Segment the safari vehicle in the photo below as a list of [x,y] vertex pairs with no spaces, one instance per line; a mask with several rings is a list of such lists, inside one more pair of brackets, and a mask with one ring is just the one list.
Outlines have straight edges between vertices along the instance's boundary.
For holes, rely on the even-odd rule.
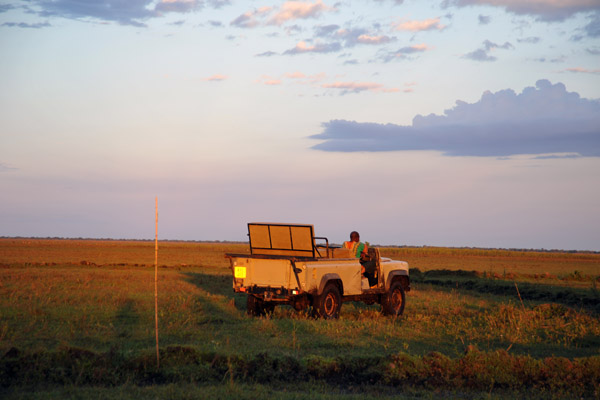
[[262,315],[272,312],[276,305],[290,305],[299,311],[310,308],[314,316],[328,319],[338,318],[342,303],[349,301],[361,301],[367,304],[380,303],[384,314],[397,316],[403,313],[405,306],[405,292],[410,290],[408,263],[380,257],[378,248],[368,247],[369,258],[376,261],[375,285],[369,286],[368,280],[361,274],[361,262],[347,249],[330,246],[327,237],[315,237],[313,225],[261,223],[248,223],[250,254],[226,254],[230,260],[233,276],[233,292],[247,294],[247,312],[251,315]]

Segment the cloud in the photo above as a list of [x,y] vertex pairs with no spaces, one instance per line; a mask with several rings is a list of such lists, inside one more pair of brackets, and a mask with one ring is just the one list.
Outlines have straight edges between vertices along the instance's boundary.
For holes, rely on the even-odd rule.
[[403,47],[397,51],[400,52],[404,54],[410,54],[419,52],[423,52],[430,49],[426,44],[422,43],[423,44],[419,44],[407,47]]
[[267,75],[263,75],[258,79],[254,82],[272,86],[279,85],[283,84],[285,79],[289,80],[295,84],[306,85],[318,85],[322,81],[328,77],[325,73],[319,73],[312,75],[307,75],[299,71],[293,71],[295,72],[290,72],[278,77],[274,77]]
[[213,20],[209,20],[208,23],[213,27],[223,27],[223,23],[219,21]]
[[565,0],[561,1],[555,0],[447,0],[443,3],[447,6],[450,5],[461,7],[480,5],[483,6],[492,6],[504,8],[509,12],[520,15],[531,15],[537,17],[537,19],[547,21],[562,21],[580,12],[596,11],[600,9],[600,4],[594,0]]
[[329,25],[321,26],[317,26],[314,28],[315,34],[315,36],[320,37],[325,37],[329,36],[335,32],[340,29],[340,26],[335,24],[331,24]]
[[334,9],[325,5],[321,0],[317,0],[315,3],[298,1],[286,1],[272,17],[266,23],[270,25],[281,25],[286,22],[291,20],[313,18],[319,17],[323,12],[332,10]]
[[217,82],[222,81],[227,79],[229,78],[225,75],[220,74],[216,74],[209,77],[204,79],[204,80],[208,81]]
[[337,40],[344,40],[344,47],[351,47],[364,44],[369,45],[379,45],[391,42],[396,40],[395,38],[384,35],[371,34],[367,29],[361,28],[341,28],[330,34],[330,37],[334,38]]
[[342,28],[338,25],[332,24],[331,25],[317,26],[314,29],[314,37],[335,41],[343,41],[344,47],[352,47],[358,45],[380,45],[395,41],[396,38],[385,35],[379,34],[368,29],[357,27]]
[[382,84],[371,82],[336,82],[332,83],[320,85],[324,88],[340,90],[342,95],[350,93],[357,93],[365,91],[382,92],[390,93],[393,92],[399,92],[399,89],[395,88],[385,88]]
[[394,39],[388,36],[384,35],[374,35],[376,36],[371,35],[363,34],[358,36],[356,41],[357,43],[366,44],[383,44],[388,43],[394,40]]
[[[403,4],[404,0],[392,0],[392,1],[395,5],[399,5]],[[381,2],[379,3],[386,1],[384,0],[375,0],[373,1],[379,2]]]
[[332,120],[322,124],[324,131],[310,137],[324,141],[312,147],[318,150],[344,152],[369,151],[406,151],[413,150],[438,151],[451,156],[490,156],[499,157],[533,153],[537,155],[569,153],[600,158],[600,99],[583,99],[576,93],[567,91],[562,83],[552,84],[546,80],[539,80],[534,87],[527,87],[519,95],[509,89],[493,93],[485,92],[477,103],[457,102],[453,108],[445,111],[443,115],[416,116],[410,126],[390,124],[365,123],[343,120]]
[[51,24],[47,22],[41,23],[36,23],[32,24],[26,23],[20,22],[22,23],[6,22],[1,25],[0,26],[13,27],[25,28],[38,29],[48,27],[52,26],[51,25]]
[[[264,25],[275,25],[280,26],[288,21],[299,19],[315,18],[319,16],[325,11],[334,10],[326,5],[320,0],[318,0],[314,3],[298,1],[288,1],[284,3],[277,9],[267,6],[245,12],[233,20],[229,25],[245,28],[252,28]],[[288,30],[288,34],[292,34],[300,27],[290,30]]]
[[525,38],[517,39],[517,42],[521,43],[536,44],[540,42],[542,38],[538,37],[527,37]]
[[[587,37],[596,38],[600,37],[600,10],[593,15],[590,17],[591,21],[590,23],[586,25],[583,29]],[[600,5],[598,8],[600,9]]]
[[285,27],[285,31],[288,36],[291,36],[299,33],[303,31],[303,28],[300,26],[296,24],[295,24],[288,27]]
[[488,51],[493,50],[497,48],[504,49],[514,49],[514,46],[508,42],[503,43],[505,44],[499,45],[488,40],[484,40],[483,44],[487,52]]
[[442,30],[446,27],[440,23],[440,19],[438,16],[437,18],[422,20],[421,21],[415,20],[404,21],[393,24],[394,29],[398,31],[405,31],[416,32],[434,30]]
[[586,49],[586,52],[592,55],[600,55],[600,47],[591,47]]
[[482,25],[486,25],[490,23],[491,21],[491,17],[489,16],[483,15],[479,15],[478,18],[479,24]]
[[318,42],[312,45],[310,45],[303,41],[299,41],[294,48],[286,50],[283,54],[288,55],[293,55],[307,53],[329,53],[336,52],[341,50],[341,46],[338,42],[326,43],[320,43]]
[[582,156],[578,154],[568,153],[564,154],[554,154],[542,155],[534,157],[532,158],[535,159],[566,159],[581,158]]
[[424,52],[432,49],[424,43],[415,45],[404,47],[392,52],[388,52],[380,56],[380,59],[385,62],[388,62],[393,60],[397,60],[406,59],[407,55]]
[[258,79],[254,82],[270,86],[277,86],[282,84],[282,80],[278,78],[274,78],[265,74]]
[[198,8],[202,4],[195,0],[161,0],[155,7],[156,12],[175,12],[184,13],[192,11]]
[[285,77],[293,80],[298,84],[316,85],[327,78],[326,72],[317,73],[312,75],[306,75],[301,72],[297,71],[295,72],[286,74]]
[[471,59],[471,60],[487,62],[496,61],[497,57],[492,56],[488,53],[497,49],[514,49],[514,46],[508,42],[501,45],[499,45],[488,40],[483,41],[483,48],[478,49],[472,52],[466,54],[462,56],[462,58]]
[[254,56],[257,57],[270,57],[278,55],[280,55],[279,53],[272,51],[267,51],[265,52],[259,53]]
[[488,55],[487,51],[483,49],[478,49],[474,51],[466,54],[461,57],[477,61],[496,61],[497,59],[496,57]]
[[286,75],[287,78],[294,79],[302,79],[306,78],[306,75],[304,73],[297,71],[296,72],[288,73]]
[[79,1],[65,0],[42,0],[36,3],[43,9],[38,14],[45,17],[54,16],[73,19],[88,18],[93,18],[105,21],[113,21],[123,25],[128,25],[140,27],[145,27],[146,25],[139,21],[159,15],[156,10],[147,8],[153,3],[149,0],[130,0],[126,1],[118,0],[83,0]]
[[547,59],[544,57],[534,59],[534,61],[541,62],[560,63],[565,62],[567,58],[563,55],[551,59]]
[[219,9],[225,6],[231,5],[233,3],[229,0],[209,0],[208,2],[210,6],[216,9]]
[[17,168],[11,167],[5,164],[1,163],[0,164],[0,172],[4,172],[13,171],[19,170]]
[[278,53],[271,51],[268,51],[254,55],[257,57],[269,57],[273,56],[278,55]]
[[0,4],[0,13],[6,12],[10,10],[15,8],[15,6],[8,4]]
[[268,15],[272,11],[272,7],[265,6],[252,11],[248,11],[242,14],[233,20],[229,25],[236,26],[242,28],[253,28],[259,26],[261,23],[261,19]]
[[600,69],[594,69],[592,70],[579,67],[574,67],[572,68],[568,68],[563,71],[566,72],[579,73],[596,74],[600,74]]

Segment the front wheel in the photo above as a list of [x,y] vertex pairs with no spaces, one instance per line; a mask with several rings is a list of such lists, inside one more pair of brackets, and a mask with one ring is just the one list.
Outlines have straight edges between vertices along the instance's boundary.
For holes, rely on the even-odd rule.
[[386,315],[399,316],[403,313],[405,306],[405,292],[401,282],[397,280],[392,283],[388,292],[382,296],[382,300],[381,302],[383,313]]
[[341,296],[337,285],[333,283],[329,283],[324,289],[321,295],[317,296],[314,302],[313,309],[315,316],[327,319],[338,319],[341,308]]

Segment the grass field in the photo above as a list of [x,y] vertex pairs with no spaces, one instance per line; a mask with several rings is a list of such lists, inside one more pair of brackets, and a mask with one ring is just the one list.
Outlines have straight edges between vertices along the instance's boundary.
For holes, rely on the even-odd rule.
[[532,396],[541,398],[600,397],[600,364],[600,254],[432,248],[382,248],[382,255],[410,262],[412,289],[408,294],[405,315],[396,319],[381,316],[378,305],[344,303],[339,321],[314,320],[287,307],[278,307],[272,316],[254,319],[245,315],[245,298],[232,293],[227,252],[246,252],[247,244],[163,242],[159,252],[159,324],[162,367],[157,371],[154,350],[154,242],[129,241],[0,239],[0,395],[15,398],[84,398],[89,392],[100,398],[168,397],[173,398],[215,397],[255,398],[264,393],[281,398],[338,397],[350,395],[362,398],[402,395],[407,398],[439,397],[498,398]]

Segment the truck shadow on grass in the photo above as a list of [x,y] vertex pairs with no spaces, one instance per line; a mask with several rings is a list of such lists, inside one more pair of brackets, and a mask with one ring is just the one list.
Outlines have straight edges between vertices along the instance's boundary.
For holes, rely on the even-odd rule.
[[209,324],[222,324],[227,322],[231,322],[231,319],[237,320],[242,316],[246,309],[246,296],[234,294],[231,285],[231,277],[228,275],[216,275],[199,272],[184,272],[185,280],[200,289],[203,293],[198,298],[206,315],[206,321],[200,321]]

